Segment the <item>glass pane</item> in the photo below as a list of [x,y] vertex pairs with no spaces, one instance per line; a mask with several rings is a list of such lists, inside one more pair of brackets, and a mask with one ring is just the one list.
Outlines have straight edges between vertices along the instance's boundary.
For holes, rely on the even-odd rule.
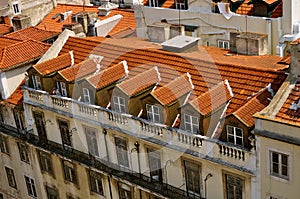
[[288,165],[288,159],[286,155],[281,155],[282,159],[282,164],[284,165]]
[[287,166],[282,166],[282,175],[284,176],[288,176],[288,170]]
[[273,173],[278,174],[279,172],[278,164],[277,163],[273,163],[273,165],[272,169]]
[[279,163],[279,154],[273,153],[272,154],[272,162],[275,163],[273,162],[278,163]]

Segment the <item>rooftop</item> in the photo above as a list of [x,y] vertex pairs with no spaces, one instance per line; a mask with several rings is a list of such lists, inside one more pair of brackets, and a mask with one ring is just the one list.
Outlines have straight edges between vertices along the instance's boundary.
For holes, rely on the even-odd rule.
[[25,40],[32,39],[40,41],[44,41],[48,39],[53,37],[58,36],[59,33],[57,32],[49,31],[40,29],[36,27],[30,26],[32,27],[30,27],[13,32],[9,34],[5,35],[5,37],[22,40]]
[[9,25],[5,24],[0,24],[0,34],[1,36],[11,32],[13,31],[13,27]]
[[[94,12],[98,13],[98,6],[84,6],[74,5],[62,4],[58,4],[57,7],[50,12],[37,27],[44,30],[59,32],[62,32],[62,26],[65,24],[69,24],[72,22],[71,17],[71,15],[80,12],[84,11],[89,12]],[[134,12],[129,10],[115,9],[110,12],[107,16],[98,16],[99,19],[102,20],[119,14],[123,16],[123,17],[117,25],[111,30],[109,34],[115,34],[118,32],[125,31],[129,27],[135,30],[136,26],[135,23]],[[64,21],[61,22],[59,14],[63,13],[68,11],[72,11],[72,14],[67,17]]]

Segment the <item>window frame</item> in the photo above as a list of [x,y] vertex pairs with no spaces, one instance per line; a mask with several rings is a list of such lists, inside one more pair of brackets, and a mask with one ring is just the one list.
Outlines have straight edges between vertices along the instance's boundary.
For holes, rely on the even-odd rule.
[[66,83],[61,81],[57,81],[56,84],[56,86],[59,92],[59,96],[60,95],[64,97],[67,97],[68,96],[67,91]]
[[27,189],[28,195],[32,197],[37,198],[37,194],[35,186],[34,179],[28,176],[24,175],[25,182]]
[[[148,164],[151,180],[155,181],[159,181],[161,182],[163,181],[162,166],[161,168],[162,163],[161,155],[159,150],[156,150],[152,148],[147,148],[147,152]],[[155,176],[159,176],[158,177],[156,180]]]
[[36,75],[32,75],[32,79],[33,87],[35,90],[42,90],[42,85],[40,76]]
[[[199,123],[199,118],[195,116],[187,114],[184,114],[184,122],[185,130],[193,134],[200,134]],[[189,125],[191,130],[189,130],[187,129],[187,125]],[[186,117],[188,117],[190,122],[186,121]],[[195,126],[197,130],[196,131],[195,133],[194,130],[194,126]],[[196,119],[196,123],[193,122],[193,119]]]
[[[184,159],[182,162],[183,166],[185,179],[186,189],[187,194],[193,194],[190,196],[195,197],[193,196],[203,197],[203,190],[201,170],[201,164],[195,163],[189,160]],[[192,185],[188,185],[190,180],[193,181]],[[198,180],[198,183],[198,187],[196,187],[193,185],[197,183]],[[191,174],[192,179],[189,180],[189,177]],[[189,186],[193,186],[192,189],[190,189],[191,187]],[[196,177],[196,179],[195,179],[192,177]],[[192,173],[187,173],[190,172]],[[200,192],[195,192],[198,191]],[[197,181],[197,177],[198,179]]]
[[129,168],[129,157],[128,148],[128,144],[127,140],[124,139],[119,137],[115,137],[115,146],[117,157],[118,163],[119,165],[124,167]]
[[46,193],[47,195],[47,199],[59,199],[59,193],[57,189],[52,187],[50,187],[46,185],[45,186]]
[[[289,163],[290,156],[291,155],[280,152],[272,150],[269,151],[270,167],[270,175],[276,177],[281,178],[279,179],[289,180],[289,174],[290,172]],[[273,154],[277,154],[278,156],[278,172],[275,172],[274,169]],[[286,165],[284,165],[286,168],[286,174],[285,176],[282,172],[283,163],[282,162],[282,157],[285,156],[286,158]]]
[[[234,178],[235,180],[237,179],[241,181],[240,187],[241,189],[241,198],[244,198],[245,186],[245,179],[243,177],[239,176],[236,175],[228,172],[224,172],[223,175],[225,182],[224,187],[225,185],[225,191],[226,197],[224,198],[229,198],[229,189],[228,187],[232,184],[229,184],[228,180],[228,176]],[[234,195],[236,194],[235,191],[238,189],[234,188]],[[236,187],[238,185],[231,185]]]
[[28,150],[28,146],[27,148],[26,144],[18,142],[18,148],[21,161],[26,162],[24,163],[30,164],[30,160]]
[[187,2],[184,0],[175,0],[175,8],[179,10],[187,10]]
[[[85,135],[89,153],[90,154],[96,157],[100,157],[99,149],[98,145],[97,134],[97,129],[92,127],[85,126],[83,127],[84,129]],[[93,148],[90,147],[94,146],[93,147]],[[88,135],[89,133],[89,137]]]
[[91,192],[104,196],[104,191],[103,187],[102,176],[101,174],[91,170],[88,171],[89,176],[90,190]]
[[21,13],[20,3],[17,1],[13,2],[12,3],[12,7],[14,15],[22,14]]
[[86,103],[90,104],[91,103],[90,94],[90,90],[87,88],[82,88],[83,97],[83,101]]
[[15,189],[17,189],[17,184],[16,179],[14,174],[14,170],[13,169],[6,166],[5,165],[5,170],[7,178],[8,184],[9,186]]
[[[131,199],[133,198],[133,194],[132,187],[130,187],[130,186],[123,183],[118,183],[118,187],[119,199]],[[126,198],[123,197],[121,193],[125,193],[125,196]],[[129,197],[127,196],[128,192],[130,194]]]
[[54,172],[52,163],[52,159],[51,154],[49,154],[43,151],[38,151],[38,155],[41,171],[44,172],[48,173],[52,175],[54,175]]
[[63,147],[71,147],[71,149],[73,145],[72,140],[72,135],[70,131],[69,122],[69,121],[62,119],[58,118],[57,121],[61,137],[61,139]]
[[66,160],[62,160],[62,162],[64,177],[65,181],[72,182],[70,183],[78,184],[78,182],[76,170],[76,166],[71,162]]
[[[147,117],[149,121],[150,119],[150,121],[158,123],[161,122],[160,113],[160,107],[155,105],[147,104],[146,103]],[[158,119],[157,120],[154,118],[158,117]],[[157,112],[154,110],[157,109]]]
[[[113,96],[114,111],[121,113],[126,113],[126,103],[125,98],[118,96]],[[121,101],[122,99],[124,103],[121,103]],[[123,108],[124,110],[121,109]]]
[[[219,39],[218,38],[217,43],[218,48],[226,49],[230,49],[230,42],[227,40],[223,40]],[[227,48],[226,46],[227,44]]]
[[[226,134],[227,142],[235,145],[236,146],[244,147],[244,132],[242,128],[231,125],[226,125]],[[241,130],[241,132],[242,136],[238,136],[236,135],[236,131],[237,129]],[[242,143],[241,145],[239,144],[237,144],[237,138],[241,139]],[[229,141],[229,136],[232,136],[234,140],[234,142]],[[232,129],[233,134],[229,133],[229,128],[233,128]]]
[[8,138],[6,136],[2,135],[0,135],[0,151],[5,154],[10,155],[10,151],[8,142]]

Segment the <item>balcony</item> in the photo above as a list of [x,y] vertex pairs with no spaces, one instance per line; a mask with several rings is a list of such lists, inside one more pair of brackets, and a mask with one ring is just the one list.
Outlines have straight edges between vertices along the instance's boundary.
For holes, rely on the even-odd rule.
[[116,130],[132,136],[159,144],[163,144],[167,147],[214,162],[216,163],[225,165],[245,172],[251,174],[255,173],[255,153],[243,148],[236,147],[218,140],[209,138],[204,136],[196,135],[187,132],[180,129],[171,128],[162,124],[153,123],[144,119],[135,117],[127,114],[122,114],[94,105],[87,104],[68,98],[50,95],[44,91],[40,91],[25,87],[23,88],[24,103],[31,105],[48,109],[48,110],[76,118],[88,122],[92,122],[98,124],[104,128]]

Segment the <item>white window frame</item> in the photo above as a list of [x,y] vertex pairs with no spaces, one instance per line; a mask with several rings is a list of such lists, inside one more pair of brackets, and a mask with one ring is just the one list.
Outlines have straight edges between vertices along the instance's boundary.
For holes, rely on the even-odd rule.
[[37,193],[35,187],[34,179],[29,177],[25,175],[24,176],[26,185],[28,193],[28,195],[32,197],[37,198]]
[[[103,187],[102,178],[101,174],[94,171],[89,171],[90,188],[91,192],[96,193],[100,195],[104,195],[104,191]],[[93,185],[94,183],[94,187]]]
[[[234,144],[234,145],[244,147],[243,133],[243,129],[241,128],[230,125],[226,125],[227,143],[228,142]],[[233,142],[229,142],[229,136],[232,136],[234,138],[234,142],[232,143]],[[238,136],[237,133],[237,129],[241,130],[242,136]],[[237,138],[241,139],[242,141],[242,145],[238,144],[237,143]],[[229,128],[233,128],[232,129],[233,134],[229,133]]]
[[67,97],[67,93],[66,86],[65,82],[57,82],[57,89],[58,89],[61,96]]
[[225,40],[217,40],[218,46],[218,48],[229,49],[230,48],[230,44],[229,41]]
[[[121,113],[125,113],[126,112],[125,99],[125,98],[117,96],[113,96],[114,110]],[[124,103],[121,103],[121,101],[122,99]],[[123,107],[123,111],[122,109]]]
[[87,144],[89,153],[94,156],[97,157],[101,156],[99,154],[99,153],[97,137],[96,132],[98,131],[94,128],[85,126],[84,129],[86,137]]
[[[185,130],[194,134],[200,133],[199,124],[199,118],[188,114],[184,114],[184,120]],[[188,129],[187,126],[189,125],[191,130],[186,130]],[[192,127],[196,127],[197,131],[196,129],[196,132],[194,132],[194,128]],[[196,121],[196,123],[193,123],[193,119],[197,120]],[[186,118],[189,118],[189,121],[186,120]]]
[[158,7],[158,0],[150,0],[149,2],[149,6],[152,7]]
[[187,9],[186,8],[186,4],[185,6],[186,3],[185,0],[175,0],[175,5],[176,9],[183,10]]
[[[270,175],[281,178],[287,180],[289,180],[289,174],[290,170],[289,166],[290,162],[289,164],[290,155],[280,152],[272,150],[269,151],[270,165]],[[278,173],[274,172],[273,170],[273,166],[274,162],[273,161],[272,154],[277,154],[278,156]],[[282,157],[285,156],[286,156],[287,160],[287,165],[284,165],[282,162]],[[284,176],[282,172],[283,166],[286,166],[287,174],[285,175]]]
[[235,184],[229,183],[228,180],[229,177],[236,179],[235,180],[237,179],[241,181],[241,186],[240,184],[241,188],[240,186],[241,190],[241,195],[243,199],[244,197],[245,187],[244,182],[245,184],[245,180],[241,177],[234,175],[232,175],[227,173],[223,175],[225,175],[226,184],[225,182],[226,191],[226,195],[228,199],[230,196],[228,196],[228,185],[230,185],[234,186],[234,197],[236,193],[236,191],[238,186]]
[[21,14],[21,12],[20,3],[17,1],[16,1],[12,3],[12,7],[14,15]]
[[[160,111],[159,107],[154,105],[146,104],[147,116],[148,120],[152,121],[153,122],[160,122]],[[158,118],[156,121],[157,116]]]
[[[69,162],[70,161],[63,160],[63,165],[64,179],[69,182],[71,182],[75,184],[77,184],[78,180],[77,181],[77,176],[76,169],[73,163]],[[74,177],[72,174],[74,171]]]
[[85,103],[89,103],[89,105],[91,101],[90,100],[90,94],[89,89],[85,88],[81,88],[83,89],[83,95],[84,101]]
[[39,90],[43,89],[42,88],[40,76],[34,75],[33,74],[32,79],[34,89]]

